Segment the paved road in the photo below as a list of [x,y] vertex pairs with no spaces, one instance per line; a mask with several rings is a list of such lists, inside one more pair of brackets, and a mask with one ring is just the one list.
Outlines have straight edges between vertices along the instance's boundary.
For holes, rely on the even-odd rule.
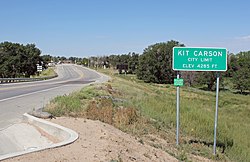
[[23,114],[34,109],[40,108],[46,105],[50,100],[56,96],[61,95],[68,94],[85,86],[89,83],[97,81],[102,82],[107,80],[108,78],[92,70],[75,65],[58,65],[56,69],[59,77],[50,80],[25,83],[1,84],[0,87],[0,131],[7,127],[15,123],[20,122]]

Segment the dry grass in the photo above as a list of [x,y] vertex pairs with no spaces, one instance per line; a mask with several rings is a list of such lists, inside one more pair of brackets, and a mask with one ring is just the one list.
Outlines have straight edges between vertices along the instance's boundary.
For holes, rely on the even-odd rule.
[[138,117],[137,113],[135,109],[130,107],[129,108],[123,107],[116,107],[113,103],[111,99],[106,99],[102,98],[98,100],[94,100],[90,102],[86,110],[86,118],[94,120],[99,120],[106,123],[113,125],[117,127],[121,127],[132,124],[137,121]]
[[117,127],[125,126],[130,125],[137,121],[138,119],[138,117],[137,113],[135,109],[130,107],[128,108],[121,107],[117,109],[116,109],[113,120],[114,121],[114,125]]
[[[215,99],[215,94],[210,92],[206,92],[198,89],[185,87],[181,87],[181,107],[180,138],[181,147],[176,147],[175,140],[176,115],[175,113],[176,105],[175,101],[176,97],[176,88],[171,85],[147,84],[133,79],[129,76],[119,76],[105,84],[94,86],[90,89],[84,89],[78,94],[73,97],[78,99],[80,104],[73,104],[82,107],[84,102],[86,106],[80,109],[77,107],[73,108],[72,103],[68,105],[67,99],[58,99],[62,104],[56,103],[51,105],[52,109],[63,115],[71,114],[78,111],[82,116],[90,119],[99,120],[113,125],[125,132],[135,135],[141,143],[148,143],[154,147],[159,148],[184,161],[199,159],[199,156],[207,157],[214,160],[229,161],[228,157],[235,161],[248,161],[249,157],[249,140],[248,140],[250,132],[249,125],[250,103],[249,96],[245,96],[224,92],[220,92],[218,134],[217,139],[217,143],[223,145],[223,147],[217,147],[217,156],[212,156],[212,146],[205,144],[213,142],[213,127]],[[126,102],[115,102],[113,98],[120,98]],[[195,144],[188,141],[197,141]],[[66,97],[72,100],[72,96]]]
[[90,102],[86,110],[86,117],[93,120],[99,120],[109,124],[112,124],[113,122],[113,108],[112,104],[109,100],[105,99],[101,99],[99,102],[95,101],[95,100]]

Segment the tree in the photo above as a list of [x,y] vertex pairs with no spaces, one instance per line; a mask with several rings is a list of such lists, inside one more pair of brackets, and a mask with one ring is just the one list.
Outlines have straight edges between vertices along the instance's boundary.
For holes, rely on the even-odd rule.
[[228,69],[225,74],[226,77],[232,77],[234,74],[238,69],[237,57],[236,55],[231,53],[232,54],[229,54],[227,58],[228,58],[227,62],[228,60]]
[[246,52],[241,52],[236,56],[237,60],[237,69],[233,75],[233,79],[234,87],[242,93],[246,90],[250,91],[250,51]]
[[197,82],[202,85],[207,85],[207,90],[211,91],[215,89],[216,76],[216,72],[210,71],[208,72],[198,72]]
[[2,42],[4,43],[0,43],[0,77],[5,77],[3,78],[12,77],[17,77],[24,76],[28,77],[31,75],[35,74],[36,70],[36,64],[41,62],[41,56],[40,58],[41,51],[37,48],[36,48],[34,44],[30,44],[24,45],[16,43],[6,42]]
[[194,86],[192,85],[196,83],[197,73],[198,72],[192,71],[182,71],[181,74],[181,78],[183,78],[185,82],[185,84],[187,84],[189,86]]
[[110,64],[111,67],[115,68],[117,64],[119,61],[119,55],[110,55],[108,58],[108,60]]
[[41,57],[44,64],[47,64],[51,62],[52,59],[53,61],[53,57],[47,54],[48,55],[42,55]]
[[33,75],[36,73],[37,69],[37,64],[41,64],[41,60],[42,60],[40,56],[41,52],[38,48],[35,47],[35,44],[28,44],[25,46],[25,50],[24,53],[26,54],[27,58],[26,62],[24,64],[24,69],[23,67],[22,72],[24,72],[26,77],[30,77],[28,76]]
[[129,69],[128,73],[135,73],[139,63],[139,54],[137,54],[133,52],[132,55],[130,52],[129,54],[130,58],[128,62],[128,69]]
[[139,63],[137,73],[136,73],[138,78],[145,81],[145,82],[164,83],[173,83],[173,78],[174,80],[175,73],[172,69],[172,51],[173,47],[178,46],[183,46],[185,45],[179,43],[179,42],[172,40],[165,43],[159,43],[152,45],[145,49],[143,53],[139,58]]
[[88,65],[89,67],[89,59],[87,58],[83,58],[81,64],[87,67]]
[[[111,68],[112,67],[118,69],[120,74],[122,72],[122,68],[124,71],[124,69],[128,70],[127,72],[131,74],[135,72],[138,66],[139,58],[139,54],[138,54],[134,52],[130,52],[127,54],[115,55],[111,55],[107,57],[106,58],[106,62],[107,60]],[[125,67],[127,68],[124,68]]]

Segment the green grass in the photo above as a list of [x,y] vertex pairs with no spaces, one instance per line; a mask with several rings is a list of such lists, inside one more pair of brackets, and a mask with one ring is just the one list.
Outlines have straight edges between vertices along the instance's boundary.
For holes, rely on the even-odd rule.
[[32,78],[37,78],[46,77],[55,76],[56,74],[56,72],[55,72],[53,67],[50,67],[44,70],[38,75],[33,75]]
[[56,116],[82,116],[88,105],[88,102],[95,97],[97,97],[105,93],[102,91],[96,91],[94,86],[90,86],[81,90],[70,94],[71,95],[58,96],[51,101],[46,107],[46,111],[47,111]]
[[[217,143],[225,145],[226,149],[224,155],[235,161],[248,161],[250,158],[250,139],[249,141],[250,133],[250,96],[231,93],[230,91],[221,91],[219,94],[219,109]],[[132,100],[130,100],[130,104],[136,106],[144,116],[155,119],[160,123],[162,123],[162,129],[166,129],[175,128],[176,120],[176,101],[175,88],[171,85],[165,85],[149,84],[138,82],[134,84],[136,80],[133,76],[125,75],[119,77],[125,79],[125,80],[120,79],[119,83],[116,87],[125,91]],[[209,92],[187,87],[181,88],[180,121],[181,136],[202,141],[209,143],[213,142],[214,121],[215,105],[215,92]],[[222,151],[220,147],[217,151]],[[213,148],[210,145],[210,150]]]
[[[155,133],[165,139],[170,138],[169,148],[155,144],[152,145],[163,149],[172,155],[174,155],[181,160],[188,160],[192,159],[187,155],[197,155],[206,157],[211,159],[225,161],[249,161],[250,157],[250,105],[250,96],[231,93],[230,91],[221,91],[219,95],[219,109],[217,142],[221,147],[217,147],[217,156],[212,156],[212,151],[215,105],[215,92],[202,91],[198,89],[185,87],[181,87],[180,98],[180,147],[176,148],[174,143],[175,141],[176,114],[176,88],[172,85],[148,84],[137,80],[135,76],[131,75],[117,75],[109,71],[103,71],[107,74],[113,76],[113,80],[107,84],[109,84],[121,93],[119,97],[127,101],[114,106],[132,107],[136,108],[141,118],[146,120],[139,120],[132,126],[118,127],[127,132],[142,137],[143,135]],[[89,101],[102,95],[111,95],[102,89],[95,88],[91,86],[68,96],[58,97],[52,101],[52,112],[55,111],[54,114],[61,115],[80,114],[85,112]],[[193,141],[198,141],[198,143],[189,143],[191,139]],[[53,104],[56,105],[53,109]],[[176,149],[179,150],[176,154]]]
[[41,77],[52,76],[56,75],[56,74],[54,70],[55,69],[50,67],[46,69],[47,70],[42,71],[40,75]]

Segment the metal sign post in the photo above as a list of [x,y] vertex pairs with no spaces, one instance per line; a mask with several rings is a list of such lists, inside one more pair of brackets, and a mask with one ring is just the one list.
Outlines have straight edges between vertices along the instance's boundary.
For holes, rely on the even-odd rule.
[[[176,145],[179,145],[179,116],[180,102],[180,88],[181,87],[177,86],[177,93],[176,97],[177,95],[176,99],[177,103],[176,104],[176,111],[177,109],[176,114]],[[179,79],[179,72],[177,72],[177,79]]]
[[198,47],[174,47],[173,50],[172,70],[178,71],[177,74],[177,79],[174,80],[174,85],[177,86],[177,94],[176,101],[177,99],[176,110],[177,108],[176,116],[177,120],[176,125],[176,144],[179,145],[179,114],[180,91],[179,86],[182,86],[182,82],[180,78],[179,80],[179,71],[216,71],[217,73],[216,96],[216,108],[215,112],[214,131],[214,140],[213,153],[215,156],[216,152],[216,144],[217,126],[218,118],[219,86],[219,71],[227,71],[227,50],[224,48],[214,48],[204,47],[206,48]]
[[217,80],[216,87],[216,105],[215,114],[214,133],[214,141],[213,150],[213,154],[216,155],[216,137],[217,129],[218,115],[218,109],[219,95],[219,78],[220,74],[218,72],[216,75]]

